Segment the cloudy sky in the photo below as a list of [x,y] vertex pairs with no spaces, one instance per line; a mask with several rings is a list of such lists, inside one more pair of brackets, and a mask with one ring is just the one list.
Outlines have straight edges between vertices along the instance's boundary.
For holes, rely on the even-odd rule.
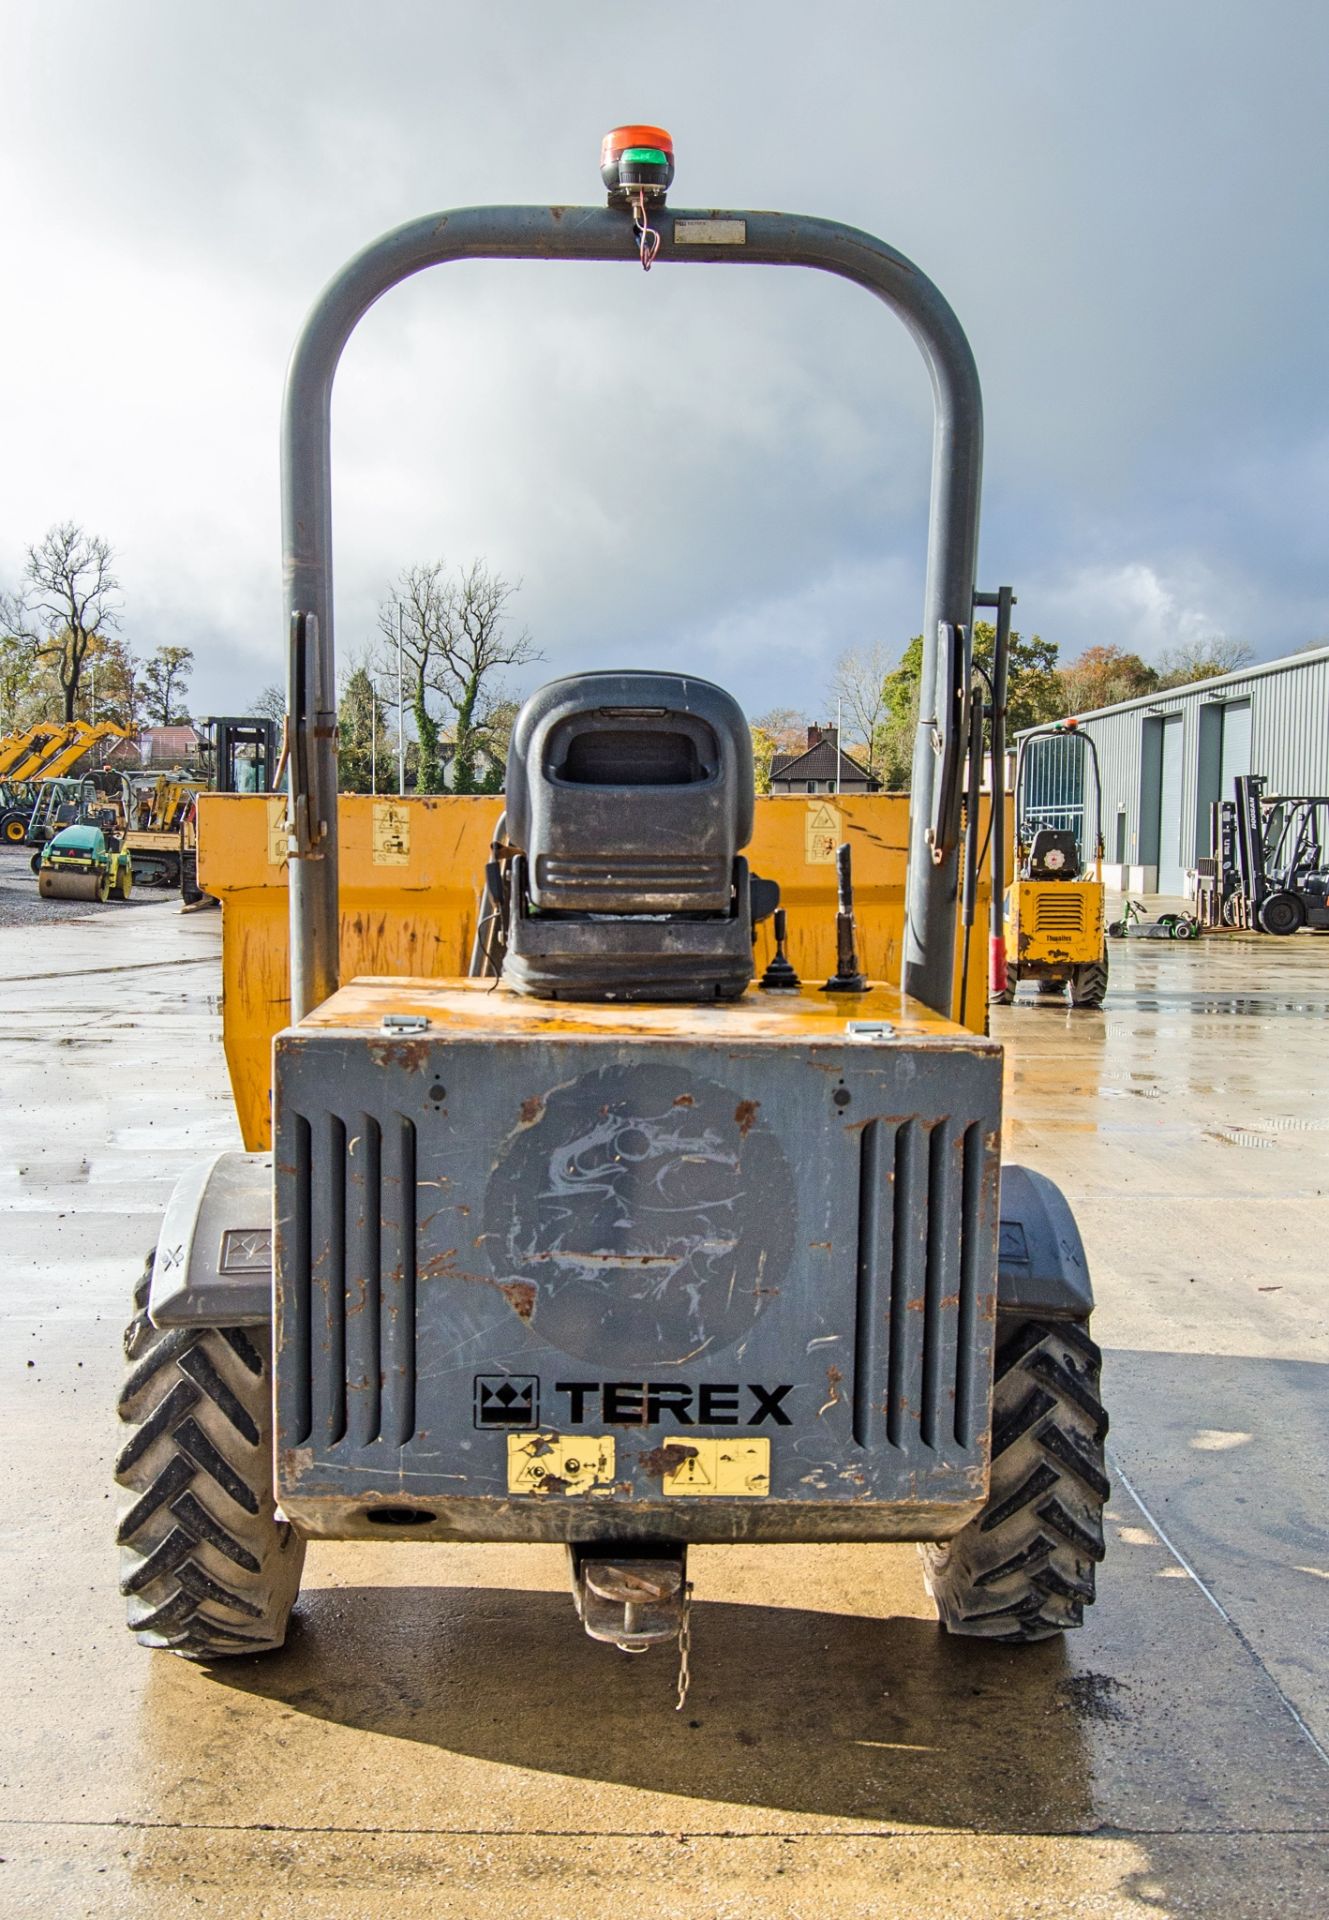
[[[1329,116],[1329,8],[1320,0],[1002,0],[823,0],[678,0],[657,10],[584,0],[0,0],[0,192],[7,273],[0,308],[0,586],[16,585],[25,546],[57,519],[75,518],[117,549],[127,635],[140,651],[179,641],[196,649],[195,710],[239,710],[282,670],[276,441],[283,366],[304,311],[342,260],[387,226],[452,204],[597,200],[599,136],[623,119],[665,123],[679,150],[675,206],[775,207],[830,216],[876,231],[939,282],[970,334],[985,389],[987,444],[980,585],[1015,584],[1022,627],[1058,640],[1064,659],[1103,639],[1144,652],[1220,633],[1268,658],[1329,635]],[[875,639],[899,647],[920,625],[931,400],[923,367],[903,330],[860,290],[811,274],[642,272],[623,268],[474,262],[438,270],[391,295],[363,323],[344,360],[335,398],[337,624],[342,659],[367,642],[385,585],[406,562],[481,556],[522,584],[517,607],[553,672],[609,663],[687,667],[728,683],[750,707],[819,705],[837,652]]]

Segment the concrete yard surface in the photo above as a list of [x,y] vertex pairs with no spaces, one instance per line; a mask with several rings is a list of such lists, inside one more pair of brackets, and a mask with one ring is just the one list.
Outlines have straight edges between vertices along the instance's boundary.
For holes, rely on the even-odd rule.
[[238,1143],[219,1042],[219,918],[160,897],[127,914],[110,907],[0,930],[0,1173],[5,1646],[0,1657],[0,1915],[375,1919],[380,1915],[568,1920],[624,1907],[634,1919],[787,1916],[792,1920],[1025,1920],[1025,1916],[1268,1916],[1329,1911],[1329,1114],[1329,938],[1114,944],[1112,988],[1101,1014],[1023,995],[993,1021],[1008,1050],[1008,1157],[1049,1172],[1073,1199],[1096,1277],[1114,1479],[1107,1558],[1089,1625],[1064,1641],[1011,1650],[945,1638],[935,1623],[913,1547],[694,1549],[693,1686],[679,1714],[669,1653],[632,1660],[583,1637],[553,1547],[312,1546],[289,1647],[277,1654],[202,1667],[138,1649],[124,1628],[112,1546],[114,1412],[129,1294],[173,1179],[194,1157]]

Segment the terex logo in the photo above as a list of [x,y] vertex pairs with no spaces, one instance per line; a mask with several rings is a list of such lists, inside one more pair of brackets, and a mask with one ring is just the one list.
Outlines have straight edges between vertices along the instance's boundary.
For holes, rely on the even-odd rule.
[[793,1390],[792,1383],[770,1387],[749,1383],[705,1383],[696,1388],[678,1383],[555,1381],[554,1392],[569,1398],[568,1425],[595,1423],[650,1426],[671,1419],[677,1426],[759,1426],[766,1422],[784,1427],[793,1423],[781,1404]]

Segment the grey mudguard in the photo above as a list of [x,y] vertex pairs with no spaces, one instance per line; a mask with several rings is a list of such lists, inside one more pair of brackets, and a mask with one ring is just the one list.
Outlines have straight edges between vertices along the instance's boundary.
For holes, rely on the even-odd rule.
[[1055,1183],[1034,1170],[1007,1164],[1001,1169],[998,1274],[998,1313],[1021,1311],[1078,1319],[1087,1319],[1094,1305],[1092,1285],[1080,1233],[1065,1198]]
[[272,1156],[228,1151],[190,1168],[178,1181],[167,1206],[155,1255],[149,1299],[149,1317],[157,1327],[267,1323],[272,1318]]

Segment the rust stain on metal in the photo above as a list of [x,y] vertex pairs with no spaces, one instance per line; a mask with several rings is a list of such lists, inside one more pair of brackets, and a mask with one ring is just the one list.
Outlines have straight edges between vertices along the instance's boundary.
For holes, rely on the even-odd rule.
[[734,1118],[742,1137],[746,1137],[756,1122],[760,1102],[749,1099],[743,1099],[738,1104],[735,1111]]
[[421,1263],[419,1269],[419,1277],[429,1279],[445,1277],[462,1279],[484,1283],[487,1277],[456,1271],[452,1264],[458,1252],[457,1247],[451,1247],[431,1256]]
[[696,1456],[698,1449],[687,1444],[670,1441],[639,1456],[642,1471],[649,1475],[662,1477],[678,1470],[688,1459]]
[[843,1372],[833,1363],[827,1367],[827,1385],[828,1397],[818,1411],[819,1418],[841,1401],[840,1387],[844,1377]]
[[679,1108],[692,1108],[695,1104],[695,1098],[690,1094],[684,1093],[675,1097],[672,1103],[673,1106]]
[[520,1110],[521,1122],[522,1126],[530,1126],[534,1124],[543,1116],[545,1105],[543,1097],[538,1095],[532,1095],[522,1101]]
[[387,1068],[400,1067],[410,1071],[422,1071],[429,1064],[430,1044],[427,1040],[399,1040],[395,1041],[370,1041],[368,1048],[369,1057],[377,1065]]
[[529,1322],[533,1314],[537,1296],[537,1289],[532,1283],[523,1281],[496,1283],[498,1292],[502,1293],[519,1317]]

